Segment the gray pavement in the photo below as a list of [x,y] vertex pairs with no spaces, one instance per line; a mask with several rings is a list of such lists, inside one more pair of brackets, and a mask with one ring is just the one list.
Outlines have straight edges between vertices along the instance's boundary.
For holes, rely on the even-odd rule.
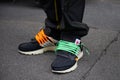
[[90,30],[88,35],[83,38],[82,40],[87,46],[90,50],[91,53],[88,57],[86,53],[83,58],[78,62],[78,68],[74,71],[70,73],[66,74],[58,75],[60,74],[53,74],[51,71],[50,66],[52,62],[55,58],[55,54],[51,52],[46,52],[45,54],[34,56],[30,56],[20,55],[17,51],[17,47],[21,42],[25,42],[29,40],[39,31],[40,27],[44,25],[45,13],[40,9],[35,7],[25,6],[17,6],[13,4],[0,4],[0,33],[1,31],[0,38],[1,36],[0,43],[0,80],[119,80],[120,78],[120,48],[119,50],[120,44],[120,26],[119,28],[120,22],[119,24],[120,18],[120,14],[119,16],[120,10],[119,11],[120,5],[120,1],[118,0],[89,0],[86,5],[86,9],[84,18],[84,22],[88,24],[90,26]]

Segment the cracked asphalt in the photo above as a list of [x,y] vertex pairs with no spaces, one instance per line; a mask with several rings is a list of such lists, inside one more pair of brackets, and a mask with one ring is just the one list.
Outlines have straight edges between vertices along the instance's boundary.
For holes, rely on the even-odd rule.
[[84,18],[84,22],[88,24],[90,26],[90,30],[88,35],[84,37],[83,38],[82,40],[86,45],[89,49],[91,54],[90,55],[84,54],[84,57],[78,62],[78,66],[76,70],[70,73],[66,74],[53,74],[51,71],[50,66],[52,62],[55,58],[55,54],[51,52],[46,52],[45,54],[33,56],[28,56],[22,55],[17,52],[17,48],[20,43],[29,41],[39,30],[44,24],[44,20],[46,17],[45,13],[39,8],[34,6],[26,5],[20,5],[8,3],[0,3],[0,55],[0,80],[120,80],[120,28],[120,1],[118,0],[85,0],[87,1],[86,6]]

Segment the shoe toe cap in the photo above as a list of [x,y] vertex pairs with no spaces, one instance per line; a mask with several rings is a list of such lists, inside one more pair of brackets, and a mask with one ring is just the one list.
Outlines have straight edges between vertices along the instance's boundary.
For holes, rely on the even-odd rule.
[[77,61],[73,60],[67,58],[61,57],[57,57],[54,61],[51,66],[52,70],[56,71],[60,71],[68,69],[72,67],[76,62]]
[[34,44],[33,44],[29,42],[27,43],[23,43],[18,46],[18,49],[21,51],[31,51],[35,50],[40,49],[40,47],[38,43]]

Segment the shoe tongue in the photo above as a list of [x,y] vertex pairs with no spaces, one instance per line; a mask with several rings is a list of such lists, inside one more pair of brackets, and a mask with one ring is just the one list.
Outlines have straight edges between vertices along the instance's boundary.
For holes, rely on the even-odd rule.
[[44,32],[48,37],[51,32],[51,30],[52,29],[46,28],[45,27]]
[[75,42],[76,45],[79,45],[81,41],[80,39],[76,39]]
[[63,58],[61,57],[66,58],[73,60],[77,57],[75,55],[70,53],[66,51],[57,51],[57,56],[61,56],[59,57]]

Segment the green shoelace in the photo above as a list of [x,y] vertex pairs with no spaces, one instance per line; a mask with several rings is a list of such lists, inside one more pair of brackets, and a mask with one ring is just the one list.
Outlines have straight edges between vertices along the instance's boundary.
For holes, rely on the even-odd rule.
[[63,50],[71,53],[77,56],[78,53],[79,55],[79,51],[80,52],[82,47],[84,47],[86,52],[86,53],[90,54],[88,49],[89,48],[85,47],[86,46],[82,43],[78,45],[77,45],[74,43],[66,41],[60,40],[57,45],[56,51],[59,50]]

